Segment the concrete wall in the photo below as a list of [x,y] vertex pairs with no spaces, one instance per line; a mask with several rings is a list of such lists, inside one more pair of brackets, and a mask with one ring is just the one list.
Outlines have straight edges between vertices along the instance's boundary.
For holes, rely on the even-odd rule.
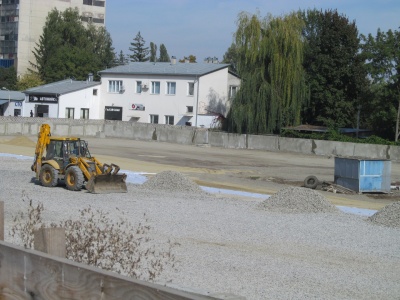
[[396,146],[363,144],[305,139],[286,138],[272,135],[251,135],[220,132],[188,126],[174,126],[170,125],[98,120],[83,120],[15,117],[0,117],[0,136],[27,135],[38,135],[40,124],[47,123],[51,126],[52,136],[79,136],[98,137],[102,138],[109,137],[138,140],[166,142],[190,145],[205,144],[215,147],[238,149],[247,149],[278,152],[294,152],[303,154],[329,156],[358,157],[377,159],[389,159],[395,161],[400,161],[400,147]]

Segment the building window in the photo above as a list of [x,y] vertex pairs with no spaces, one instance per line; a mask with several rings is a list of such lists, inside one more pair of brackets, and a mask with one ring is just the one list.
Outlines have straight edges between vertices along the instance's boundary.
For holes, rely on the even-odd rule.
[[235,97],[237,93],[237,86],[230,86],[229,97],[231,99]]
[[81,108],[80,117],[82,119],[89,119],[89,109],[87,108]]
[[66,108],[65,114],[65,118],[74,119],[74,108]]
[[187,106],[187,113],[193,113],[193,106]]
[[150,123],[154,124],[158,124],[159,120],[158,122],[159,116],[157,115],[150,115]]
[[189,82],[188,85],[188,94],[189,96],[193,96],[194,94],[194,84],[193,82]]
[[104,7],[105,5],[105,1],[103,0],[83,0],[83,5],[87,5],[94,6]]
[[136,93],[141,93],[142,91],[142,81],[136,81]]
[[111,80],[109,81],[108,92],[111,93],[118,93],[122,91],[123,89],[123,81],[119,80]]
[[174,125],[174,116],[166,115],[165,118],[165,124]]
[[160,82],[158,81],[153,81],[152,84],[152,88],[151,93],[154,94],[160,94]]
[[93,23],[100,24],[104,24],[104,19],[98,18],[93,18],[92,21]]
[[98,90],[97,89],[93,89],[93,96],[97,96],[98,92]]
[[170,95],[175,95],[176,93],[176,82],[167,82],[167,94]]

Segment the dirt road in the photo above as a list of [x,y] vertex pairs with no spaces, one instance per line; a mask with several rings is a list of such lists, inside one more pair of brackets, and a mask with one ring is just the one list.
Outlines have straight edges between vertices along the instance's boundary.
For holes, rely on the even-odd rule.
[[[281,153],[251,150],[226,149],[155,142],[147,142],[131,140],[104,138],[87,138],[91,154],[97,157],[104,163],[114,163],[118,165],[124,170],[152,173],[168,170],[174,170],[183,173],[202,185],[207,186],[269,194],[273,193],[287,185],[301,186],[308,175],[315,175],[321,181],[333,182],[334,174],[334,157],[327,157],[289,153]],[[378,210],[394,201],[400,200],[396,194],[387,196],[383,195],[360,195],[334,194],[330,192],[322,192],[334,205],[341,205]],[[35,136],[27,137],[23,136],[13,137],[0,137],[0,152],[33,156],[36,140]],[[400,164],[392,162],[391,181],[400,181]]]

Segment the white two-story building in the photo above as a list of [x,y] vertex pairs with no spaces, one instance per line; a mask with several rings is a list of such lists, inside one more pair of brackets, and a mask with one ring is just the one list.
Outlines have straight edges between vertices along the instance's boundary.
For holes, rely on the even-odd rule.
[[208,128],[215,126],[217,121],[225,117],[229,110],[230,100],[235,94],[240,84],[240,79],[228,70],[228,64],[202,63],[178,63],[174,60],[170,63],[137,62],[100,71],[101,82],[94,82],[91,75],[86,81],[77,81],[69,79],[32,88],[24,91],[26,96],[21,109],[21,116],[29,117],[31,110],[34,117],[119,120],[134,122],[179,125],[189,125]]
[[173,58],[171,62],[137,62],[108,69],[98,72],[101,76],[101,103],[105,111],[104,119],[110,119],[146,123],[153,123],[177,125],[190,125],[209,128],[218,116],[226,116],[229,109],[229,99],[235,94],[241,80],[228,70],[229,64],[199,63],[179,63]]

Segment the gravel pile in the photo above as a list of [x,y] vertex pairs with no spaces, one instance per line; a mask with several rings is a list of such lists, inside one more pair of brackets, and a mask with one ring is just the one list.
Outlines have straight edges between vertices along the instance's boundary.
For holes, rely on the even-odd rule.
[[[315,191],[303,189],[281,191],[264,202],[275,203],[278,198],[282,210],[282,203],[288,202],[285,207],[293,207],[294,198],[302,199],[304,213],[291,214],[256,209],[263,200],[252,198],[243,198],[201,193],[194,187],[194,193],[171,192],[159,189],[156,182],[165,175],[160,173],[146,184],[151,187],[145,189],[135,184],[128,184],[128,193],[104,194],[92,194],[84,190],[77,192],[68,191],[62,186],[47,188],[33,182],[34,172],[30,171],[32,160],[20,160],[8,158],[0,158],[0,201],[4,201],[5,217],[5,242],[14,242],[9,233],[13,224],[12,217],[21,211],[26,212],[31,199],[35,207],[40,202],[45,207],[42,216],[44,221],[58,223],[69,218],[76,221],[80,216],[79,211],[88,207],[108,213],[117,222],[123,217],[133,224],[143,221],[145,215],[151,228],[149,236],[158,246],[163,247],[167,239],[180,244],[173,250],[178,262],[174,268],[166,268],[157,280],[159,284],[203,294],[238,295],[250,300],[278,299],[323,299],[327,300],[348,299],[399,299],[400,289],[400,229],[374,225],[364,217],[343,213],[310,214],[309,211],[326,211],[326,207],[321,208],[321,202],[326,204],[325,199],[315,195]],[[188,189],[187,181],[182,182],[182,176],[167,174],[167,182],[171,186],[171,179],[178,180],[177,190]],[[298,213],[300,204],[296,203]]]
[[391,204],[386,206],[385,207],[368,218],[369,221],[373,223],[389,227],[396,228],[400,228],[400,202],[395,202]]
[[298,187],[289,187],[281,190],[274,194],[270,197],[262,202],[259,206],[259,208],[271,211],[285,213],[335,213],[340,211],[326,199],[323,195],[316,191],[311,189]]
[[173,171],[164,171],[157,174],[146,181],[141,187],[145,189],[152,190],[160,190],[168,192],[182,192],[197,193],[201,193],[201,194],[205,193],[197,184],[179,172]]

